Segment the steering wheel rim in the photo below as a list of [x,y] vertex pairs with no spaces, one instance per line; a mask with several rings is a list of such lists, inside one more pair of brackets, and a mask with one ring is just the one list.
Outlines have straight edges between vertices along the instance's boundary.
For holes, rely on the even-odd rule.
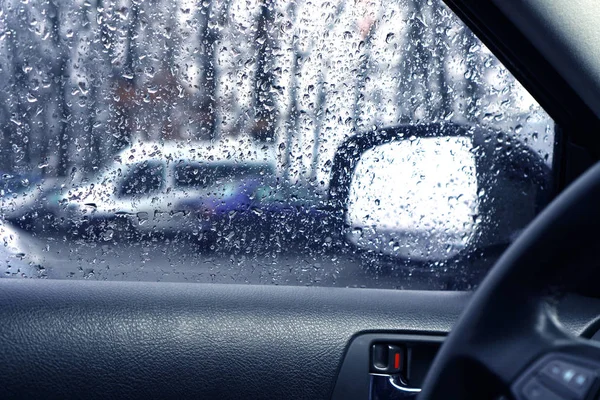
[[531,366],[547,355],[574,357],[593,364],[600,360],[600,347],[591,342],[571,336],[559,325],[553,304],[561,292],[556,285],[575,285],[580,275],[572,270],[572,256],[589,253],[599,235],[597,231],[600,224],[600,163],[598,163],[563,192],[530,224],[500,258],[475,293],[470,303],[445,341],[434,361],[425,380],[423,390],[419,396],[419,400],[456,399],[485,399],[510,394],[518,399],[523,398],[523,382],[534,374]]

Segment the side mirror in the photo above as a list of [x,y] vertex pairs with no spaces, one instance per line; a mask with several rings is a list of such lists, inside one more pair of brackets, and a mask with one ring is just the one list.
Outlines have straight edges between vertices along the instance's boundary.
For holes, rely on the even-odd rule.
[[339,148],[334,161],[330,191],[330,198],[341,216],[340,233],[347,244],[360,251],[428,264],[487,253],[491,250],[499,254],[550,200],[551,178],[550,169],[542,158],[515,138],[511,138],[500,132],[451,123],[439,124],[409,125],[368,132],[349,138]]

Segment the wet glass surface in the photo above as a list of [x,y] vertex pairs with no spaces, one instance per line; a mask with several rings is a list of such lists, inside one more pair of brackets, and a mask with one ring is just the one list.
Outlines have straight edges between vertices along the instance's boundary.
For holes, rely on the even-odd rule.
[[[498,255],[547,202],[554,142],[554,122],[490,52],[441,1],[409,0],[308,1],[72,0],[8,0],[0,4],[0,186],[2,227],[6,234],[0,276],[63,279],[142,280],[428,289],[468,289],[476,286]],[[349,147],[344,152],[347,164],[335,164],[341,148],[359,134],[375,138],[382,129],[399,127],[394,140],[371,148]],[[431,129],[423,139],[404,132],[432,123],[465,128],[460,137],[451,137],[448,129]],[[331,178],[335,175],[349,178],[348,198],[336,201]]]

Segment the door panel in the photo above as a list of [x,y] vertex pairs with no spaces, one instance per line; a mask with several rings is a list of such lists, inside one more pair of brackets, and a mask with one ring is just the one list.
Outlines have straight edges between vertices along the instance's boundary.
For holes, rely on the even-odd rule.
[[[381,333],[382,340],[392,334],[415,335],[429,335],[434,339],[448,332],[472,295],[466,292],[362,290],[306,287],[167,283],[30,280],[0,280],[0,336],[3,346],[0,356],[3,373],[0,392],[18,397],[89,398],[169,398],[173,396],[203,398],[331,399],[342,362],[351,341],[362,333]],[[572,333],[591,337],[596,329],[600,300],[580,297],[568,297],[559,308],[559,317]],[[364,399],[362,393],[356,392],[356,398]]]
[[2,280],[0,284],[0,334],[6,349],[0,353],[0,365],[7,366],[1,384],[3,393],[29,397],[37,396],[103,398],[165,398],[174,396],[213,398],[327,399],[331,396],[344,352],[351,338],[360,332],[383,332],[444,333],[448,331],[471,295],[458,292],[424,292],[291,287],[149,283]]

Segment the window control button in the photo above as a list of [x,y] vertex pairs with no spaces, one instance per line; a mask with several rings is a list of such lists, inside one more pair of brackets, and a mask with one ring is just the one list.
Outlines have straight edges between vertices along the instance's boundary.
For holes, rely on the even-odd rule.
[[567,400],[566,398],[559,395],[554,392],[545,386],[536,378],[533,378],[527,382],[523,388],[522,393],[524,400]]
[[558,360],[554,360],[549,363],[542,369],[541,374],[542,379],[552,381],[568,390],[576,395],[576,398],[581,399],[585,398],[596,378],[595,372],[573,364]]

